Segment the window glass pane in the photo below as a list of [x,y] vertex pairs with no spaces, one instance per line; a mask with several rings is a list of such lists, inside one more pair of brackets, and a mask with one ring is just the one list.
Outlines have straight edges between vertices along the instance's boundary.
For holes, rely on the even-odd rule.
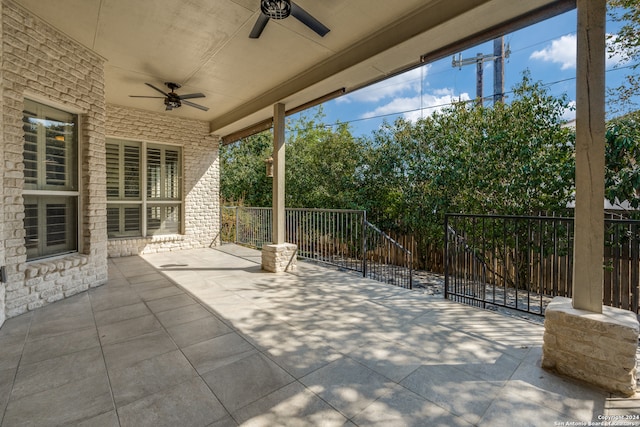
[[163,196],[168,199],[178,199],[180,196],[180,191],[179,184],[180,186],[179,157],[179,151],[170,149],[165,149],[165,193]]
[[106,145],[107,177],[107,196],[109,200],[140,200],[140,185],[141,181],[140,174],[141,149],[139,143],[119,141],[109,141]]
[[29,187],[33,187],[37,186],[37,176],[38,172],[37,163],[37,157],[38,147],[37,143],[38,139],[37,134],[38,127],[37,122],[33,120],[36,116],[36,112],[25,111],[23,118],[23,126],[25,142],[24,145],[24,167],[25,185]]
[[179,232],[180,220],[180,205],[162,205],[160,206],[147,206],[147,232],[149,235],[166,234],[175,234]]
[[120,226],[119,213],[120,209],[117,207],[107,207],[107,231],[109,237],[113,237],[117,236],[120,230]]
[[133,198],[138,199],[140,196],[140,147],[127,144],[123,145],[123,158],[124,180],[124,198]]
[[113,238],[122,237],[141,236],[141,212],[142,210],[140,205],[131,206],[129,205],[123,205],[109,204],[107,210],[107,225],[108,237]]
[[124,232],[129,233],[139,234],[141,229],[141,222],[140,218],[141,214],[141,209],[140,205],[135,207],[124,207]]
[[25,243],[28,259],[34,259],[56,254],[72,252],[77,250],[77,196],[27,196],[25,200]]
[[66,204],[58,203],[46,203],[46,243],[47,247],[58,245],[65,244],[69,230],[68,218],[70,213],[69,208]]
[[161,171],[162,161],[161,150],[157,148],[147,148],[147,198],[162,198],[161,184],[162,186],[161,179],[162,175]]
[[106,143],[106,156],[107,190],[107,195],[108,199],[118,199],[120,196],[120,179],[119,150],[120,146],[118,144]]
[[25,245],[28,252],[37,252],[38,246],[38,205],[33,203],[25,203],[25,217],[24,222],[26,234],[25,235]]
[[23,117],[25,173],[25,188],[40,189],[77,191],[77,116],[63,111],[27,100],[25,100],[25,109]]

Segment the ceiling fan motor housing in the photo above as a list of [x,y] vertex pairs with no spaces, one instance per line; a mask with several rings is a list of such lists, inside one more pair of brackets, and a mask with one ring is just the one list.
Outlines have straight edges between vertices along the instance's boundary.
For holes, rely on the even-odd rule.
[[261,12],[265,15],[272,19],[278,20],[287,18],[291,13],[291,2],[288,0],[261,0]]

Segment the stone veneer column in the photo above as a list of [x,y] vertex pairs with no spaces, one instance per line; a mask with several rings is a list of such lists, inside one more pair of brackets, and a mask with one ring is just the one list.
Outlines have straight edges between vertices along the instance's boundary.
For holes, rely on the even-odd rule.
[[640,330],[637,317],[634,313],[616,308],[603,307],[604,204],[604,160],[605,126],[604,122],[605,80],[605,29],[606,7],[605,0],[577,0],[578,17],[576,147],[576,191],[573,292],[573,301],[566,298],[556,297],[545,311],[545,327],[542,366],[564,375],[588,382],[609,391],[629,396],[636,392],[636,352]]
[[629,396],[634,394],[636,389],[636,352],[640,330],[637,317],[633,312],[604,306],[602,314],[573,308],[569,298],[556,297],[546,309],[542,367],[595,385],[609,391]]
[[285,108],[284,104],[276,104],[274,107],[274,130],[273,153],[274,165],[273,188],[273,202],[272,235],[273,245],[264,245],[262,251],[262,267],[265,271],[274,272],[279,272],[292,271],[296,269],[296,260],[297,246],[293,244],[285,243],[285,122]]
[[296,256],[297,258],[297,246],[294,244],[284,243],[279,245],[265,245],[262,249],[262,269],[269,272],[274,272],[274,273],[295,271],[297,267]]

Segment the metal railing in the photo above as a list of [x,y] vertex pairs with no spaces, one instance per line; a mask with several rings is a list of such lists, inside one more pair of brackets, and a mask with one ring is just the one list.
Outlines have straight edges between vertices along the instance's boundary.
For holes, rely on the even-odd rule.
[[[332,265],[347,270],[359,272],[365,277],[411,289],[412,285],[412,253],[367,221],[365,211],[355,210],[311,209],[287,208],[285,212],[285,237],[286,241],[297,245],[299,258]],[[269,244],[272,240],[272,208],[240,207],[223,207],[222,216],[222,240],[261,249],[264,244]]]
[[[572,297],[573,253],[573,218],[555,217],[527,217],[449,214],[445,218],[445,298],[481,307],[500,306],[542,315],[550,301],[556,296]],[[603,304],[639,313],[638,302],[640,291],[640,221],[605,219],[604,289]]]

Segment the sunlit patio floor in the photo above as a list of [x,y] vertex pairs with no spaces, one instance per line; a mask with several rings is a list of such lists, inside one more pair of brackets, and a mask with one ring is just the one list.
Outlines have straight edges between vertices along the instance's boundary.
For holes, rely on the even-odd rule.
[[640,415],[640,398],[623,399],[541,370],[542,325],[447,301],[441,297],[398,288],[301,261],[295,274],[273,274],[260,271],[260,253],[229,244],[217,249],[202,249],[109,260],[109,284],[8,320],[0,330],[0,417],[2,426],[248,426],[554,426],[579,421],[601,421],[603,416]]

